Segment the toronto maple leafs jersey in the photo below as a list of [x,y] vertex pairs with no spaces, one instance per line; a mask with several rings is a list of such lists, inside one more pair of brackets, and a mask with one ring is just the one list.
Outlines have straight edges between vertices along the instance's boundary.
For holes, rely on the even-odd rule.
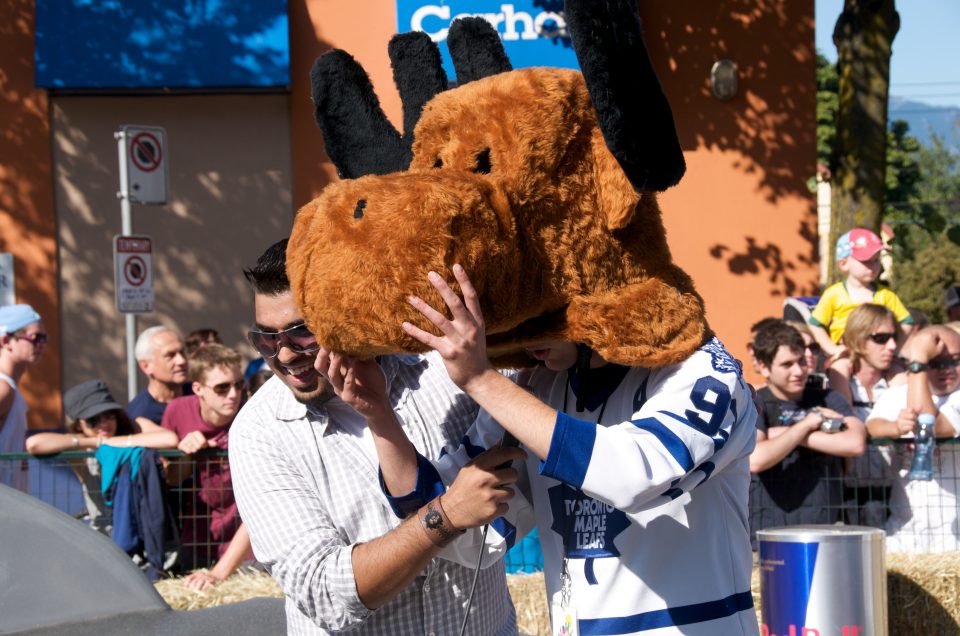
[[[576,398],[567,373],[537,368],[520,376],[536,395],[559,411],[547,459],[542,462],[532,455],[526,462],[527,474],[507,516],[494,522],[488,535],[487,556],[501,554],[528,530],[533,515],[540,531],[548,599],[558,598],[564,560],[571,580],[571,602],[577,612],[580,634],[714,635],[758,634],[751,593],[751,553],[748,525],[749,455],[755,444],[756,409],[738,364],[715,338],[682,363],[661,369],[627,368],[611,378],[602,403],[585,403],[583,412],[576,412]],[[405,514],[442,490],[470,458],[497,444],[504,431],[487,416],[481,416],[458,449],[452,449],[430,463],[420,457],[417,490],[405,497],[390,499],[398,514]],[[446,549],[444,556],[468,565],[476,560],[479,533],[470,533]]]

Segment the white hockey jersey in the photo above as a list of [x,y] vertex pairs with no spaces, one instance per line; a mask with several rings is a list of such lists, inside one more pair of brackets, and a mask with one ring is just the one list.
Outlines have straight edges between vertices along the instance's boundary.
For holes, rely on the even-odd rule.
[[[526,477],[511,504],[509,514],[490,525],[486,559],[500,555],[530,529],[532,503],[543,552],[548,599],[558,598],[564,559],[572,581],[570,602],[576,609],[580,634],[715,635],[758,634],[751,592],[751,553],[748,525],[749,455],[755,444],[756,409],[738,364],[715,338],[682,363],[661,369],[628,368],[612,379],[601,404],[587,404],[584,413],[575,412],[576,399],[566,373],[539,368],[520,376],[538,397],[559,411],[548,457],[542,462],[532,456],[526,463]],[[468,459],[497,444],[504,430],[483,414],[459,447],[430,462],[420,457],[417,489],[403,498],[390,498],[396,512],[403,516],[442,491]],[[471,566],[476,560],[479,533],[475,531],[448,547],[442,556]]]

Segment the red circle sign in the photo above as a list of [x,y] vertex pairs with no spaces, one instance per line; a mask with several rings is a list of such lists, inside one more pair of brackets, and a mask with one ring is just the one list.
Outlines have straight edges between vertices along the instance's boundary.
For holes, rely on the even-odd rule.
[[143,284],[146,280],[147,270],[144,260],[138,256],[131,256],[125,261],[123,269],[124,277],[128,284],[137,287]]
[[129,151],[132,161],[137,168],[144,172],[151,172],[155,170],[160,166],[162,159],[162,152],[161,145],[156,136],[149,132],[140,132],[134,136],[131,142]]

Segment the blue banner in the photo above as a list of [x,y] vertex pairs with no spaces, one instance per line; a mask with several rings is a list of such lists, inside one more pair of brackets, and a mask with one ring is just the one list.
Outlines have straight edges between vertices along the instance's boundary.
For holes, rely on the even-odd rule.
[[506,52],[514,68],[544,66],[580,69],[563,19],[562,0],[514,0],[510,2],[494,0],[397,0],[398,32],[425,31],[440,47],[444,69],[450,79],[455,80],[455,72],[445,42],[450,24],[458,17],[477,16],[484,18],[499,31]]
[[287,0],[211,0],[200,2],[191,0],[36,0],[35,54],[36,86],[43,88],[85,90],[153,90],[157,89],[284,90],[289,87],[289,48]]

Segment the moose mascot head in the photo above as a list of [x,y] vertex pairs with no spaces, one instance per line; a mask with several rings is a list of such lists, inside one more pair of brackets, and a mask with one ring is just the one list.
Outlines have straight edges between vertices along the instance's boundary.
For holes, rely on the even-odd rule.
[[495,30],[481,18],[458,19],[450,28],[448,42],[459,85],[448,90],[437,47],[423,32],[395,35],[388,48],[403,106],[404,130],[402,135],[386,120],[364,71],[345,51],[332,50],[318,59],[312,73],[316,118],[341,179],[298,212],[289,245],[287,266],[292,288],[307,323],[324,347],[358,357],[423,350],[423,346],[402,332],[402,321],[433,329],[406,301],[413,294],[436,306],[444,306],[425,276],[429,271],[448,272],[454,263],[462,264],[478,292],[486,324],[489,355],[505,363],[525,345],[554,338],[588,345],[610,362],[655,368],[684,360],[709,337],[703,304],[688,275],[673,264],[655,194],[677,183],[686,170],[672,114],[646,53],[635,0],[566,0],[565,19],[582,71],[547,68],[512,69]]

